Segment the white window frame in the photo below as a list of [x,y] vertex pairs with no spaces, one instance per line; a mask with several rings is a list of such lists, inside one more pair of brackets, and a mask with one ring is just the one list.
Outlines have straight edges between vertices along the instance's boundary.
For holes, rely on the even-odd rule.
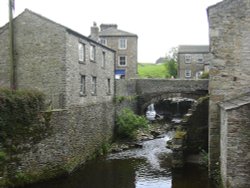
[[192,59],[191,55],[187,54],[186,53],[185,57],[184,61],[185,59],[185,63],[190,64]]
[[185,70],[185,77],[187,78],[191,78],[192,74],[192,71],[190,70]]
[[[123,56],[119,56],[119,66],[124,66],[122,67],[127,66],[127,56]],[[123,58],[124,57],[124,60],[125,64],[121,64],[121,58]]]
[[86,76],[84,75],[80,75],[80,96],[82,96],[86,95]]
[[78,58],[79,62],[85,62],[85,44],[79,42],[78,45]]
[[127,49],[127,39],[125,38],[120,38],[119,41],[118,48],[122,50]]
[[96,49],[94,45],[90,45],[90,59],[91,61],[95,61],[96,59]]
[[96,95],[97,93],[97,77],[96,76],[92,76],[91,80],[91,84],[92,88],[91,93],[92,95]]

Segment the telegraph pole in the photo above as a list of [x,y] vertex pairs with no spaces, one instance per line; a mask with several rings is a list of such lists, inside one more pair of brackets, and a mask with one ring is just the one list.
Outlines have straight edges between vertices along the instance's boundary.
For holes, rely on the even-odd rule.
[[10,68],[10,87],[12,90],[16,90],[17,85],[16,82],[16,66],[14,52],[14,37],[13,20],[13,16],[14,4],[14,0],[9,0],[9,50]]

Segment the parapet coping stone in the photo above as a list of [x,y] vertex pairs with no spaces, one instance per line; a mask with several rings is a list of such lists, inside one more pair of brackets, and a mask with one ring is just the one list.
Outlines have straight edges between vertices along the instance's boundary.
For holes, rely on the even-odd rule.
[[219,103],[219,105],[222,109],[227,110],[231,110],[242,106],[250,103],[250,93],[247,93],[242,96],[240,96],[236,98],[229,100]]

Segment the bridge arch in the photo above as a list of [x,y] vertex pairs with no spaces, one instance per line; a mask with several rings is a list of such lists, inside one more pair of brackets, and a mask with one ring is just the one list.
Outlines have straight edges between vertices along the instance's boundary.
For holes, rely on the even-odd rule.
[[160,101],[165,99],[174,98],[185,98],[197,100],[201,97],[205,96],[209,93],[206,91],[199,91],[194,92],[173,92],[155,93],[139,95],[138,98],[138,110],[139,114],[144,114],[145,112],[145,110],[150,104],[159,102]]

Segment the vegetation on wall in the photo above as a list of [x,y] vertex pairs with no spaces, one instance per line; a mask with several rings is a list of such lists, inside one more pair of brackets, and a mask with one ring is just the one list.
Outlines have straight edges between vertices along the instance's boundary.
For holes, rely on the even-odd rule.
[[[43,115],[46,113],[41,111],[44,109],[44,104],[45,96],[41,92],[32,90],[15,90],[5,89],[1,88],[0,91],[0,167],[1,177],[5,176],[14,177],[14,175],[10,173],[16,170],[10,170],[6,169],[6,164],[11,163],[18,163],[18,154],[30,150],[32,145],[38,142],[45,137],[48,133],[48,125]],[[12,169],[13,167],[17,168],[17,165],[12,165]]]
[[135,113],[131,110],[126,108],[117,116],[116,121],[118,127],[117,128],[117,133],[119,138],[127,138],[132,139],[135,137],[137,129],[144,128],[148,127],[148,121],[145,117],[134,114]]

